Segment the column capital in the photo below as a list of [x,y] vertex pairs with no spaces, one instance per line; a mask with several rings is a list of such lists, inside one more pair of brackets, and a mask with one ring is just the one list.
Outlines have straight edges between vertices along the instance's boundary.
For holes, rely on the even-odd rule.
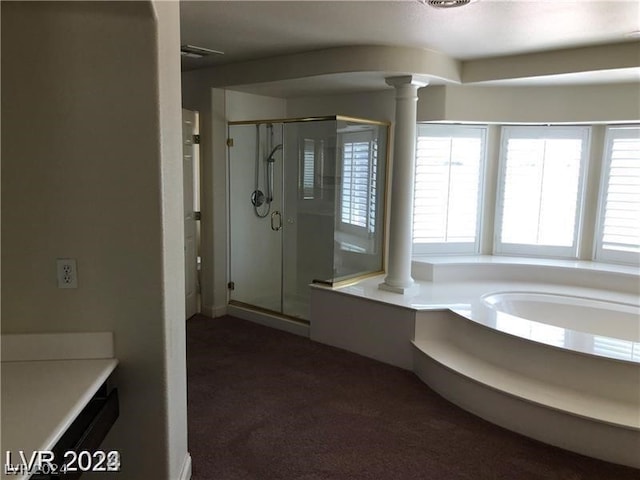
[[428,85],[429,81],[425,78],[414,75],[407,75],[401,76],[389,77],[385,78],[385,82],[389,85],[395,88],[406,86],[414,86],[418,88],[424,87]]

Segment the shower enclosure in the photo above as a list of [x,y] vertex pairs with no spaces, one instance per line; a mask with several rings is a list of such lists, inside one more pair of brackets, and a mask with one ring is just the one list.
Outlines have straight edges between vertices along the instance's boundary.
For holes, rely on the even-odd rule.
[[230,303],[267,311],[304,321],[309,319],[309,284],[315,282],[332,285],[383,271],[384,218],[386,193],[388,124],[379,122],[336,116],[329,117],[229,123],[229,245],[230,251],[229,274]]

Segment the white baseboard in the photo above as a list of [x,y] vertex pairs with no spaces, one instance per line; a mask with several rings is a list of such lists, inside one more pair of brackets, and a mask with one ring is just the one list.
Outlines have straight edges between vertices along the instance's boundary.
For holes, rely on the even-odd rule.
[[229,305],[227,309],[229,315],[266,326],[284,331],[305,337],[309,337],[310,333],[310,328],[308,324],[266,313],[256,311],[246,308],[234,305]]
[[227,305],[218,306],[214,305],[201,305],[201,314],[213,318],[221,317],[227,314]]
[[192,475],[192,463],[190,454],[187,452],[184,460],[180,475],[179,480],[190,480]]
[[215,315],[215,309],[213,306],[209,305],[203,305],[205,304],[201,305],[200,313],[203,315],[210,317],[214,317]]

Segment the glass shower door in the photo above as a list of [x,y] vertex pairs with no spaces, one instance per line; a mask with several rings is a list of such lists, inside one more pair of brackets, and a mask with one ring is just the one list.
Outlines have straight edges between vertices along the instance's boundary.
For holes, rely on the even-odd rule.
[[335,172],[336,120],[319,120],[308,122],[290,122],[284,124],[285,163],[284,168],[284,190],[283,267],[283,313],[291,317],[309,319],[310,291],[309,284],[318,280],[328,280],[333,277],[335,188],[334,176]]
[[238,122],[229,124],[229,138],[234,140],[229,149],[229,196],[230,302],[309,321],[310,283],[317,282],[332,285],[361,275],[378,273],[383,269],[384,213],[384,198],[386,179],[386,143],[388,126],[377,122],[339,117],[325,117],[313,119],[284,120],[271,123]]
[[230,300],[275,312],[282,312],[282,269],[283,185],[282,124],[242,124],[229,126],[229,138],[233,139],[233,146],[229,147],[230,235]]

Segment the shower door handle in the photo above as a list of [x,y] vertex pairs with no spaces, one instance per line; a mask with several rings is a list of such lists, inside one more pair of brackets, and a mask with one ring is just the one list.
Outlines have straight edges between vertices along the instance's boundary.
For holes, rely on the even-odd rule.
[[[274,211],[271,215],[271,229],[274,231],[279,231],[282,227],[282,217],[279,211]],[[277,216],[277,223],[275,220]]]

